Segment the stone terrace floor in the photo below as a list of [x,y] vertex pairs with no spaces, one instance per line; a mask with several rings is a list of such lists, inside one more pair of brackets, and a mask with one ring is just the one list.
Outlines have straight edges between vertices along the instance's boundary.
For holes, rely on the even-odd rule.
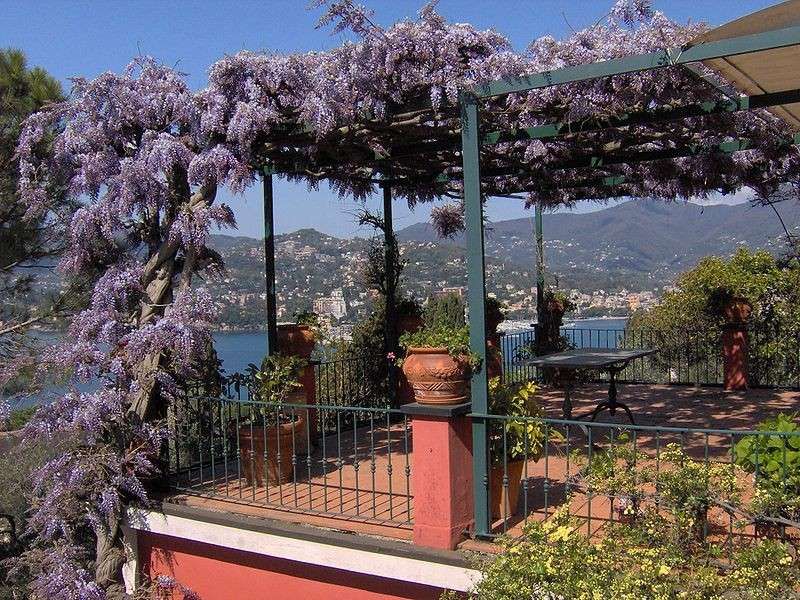
[[[170,496],[168,501],[197,507],[404,540],[410,540],[413,517],[413,492],[408,475],[413,450],[410,431],[406,441],[404,424],[364,427],[325,438],[324,451],[321,443],[312,454],[310,477],[305,455],[298,460],[296,479],[280,486],[254,488],[238,477],[236,461],[230,461],[226,469],[216,466],[214,476],[205,468],[201,482],[199,470],[183,476],[181,491]],[[749,430],[765,418],[780,412],[800,412],[800,392],[762,389],[731,393],[720,388],[631,384],[619,384],[618,400],[629,405],[639,426]],[[494,522],[496,532],[518,533],[525,512],[527,518],[544,519],[564,499],[574,467],[568,464],[564,442],[552,446],[549,460],[529,461],[523,474],[526,484],[520,494],[517,513]],[[675,433],[639,431],[636,435],[638,448],[652,456],[669,442],[682,443],[688,454],[698,459],[730,461],[730,446],[737,436],[712,434],[681,436]],[[614,510],[607,499],[596,497],[592,500],[579,493],[573,496],[572,511],[579,516],[593,515],[586,527],[590,532],[613,517]],[[573,391],[573,416],[579,418],[590,411],[608,393],[606,384],[589,384]],[[561,390],[544,388],[539,393],[548,418],[560,419],[563,394]],[[587,431],[572,425],[569,434],[571,449],[588,449]],[[593,444],[604,445],[618,428],[593,428]],[[614,418],[605,411],[598,416],[598,422],[627,424],[624,412],[618,411]],[[710,526],[725,528],[728,520],[717,524],[712,514]]]

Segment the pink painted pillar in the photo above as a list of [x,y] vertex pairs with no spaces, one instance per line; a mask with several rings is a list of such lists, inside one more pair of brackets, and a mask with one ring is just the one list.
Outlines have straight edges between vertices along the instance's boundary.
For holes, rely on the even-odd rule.
[[724,327],[722,338],[724,365],[724,390],[729,391],[745,390],[748,386],[748,335],[745,325],[741,324],[730,323]]
[[469,403],[452,406],[434,406],[411,403],[401,408],[412,417],[412,441],[413,447],[411,481],[414,498],[414,517],[413,542],[418,545],[441,549],[454,549],[464,538],[464,532],[471,528],[474,522],[472,486],[472,442],[471,421],[467,415],[470,408]]

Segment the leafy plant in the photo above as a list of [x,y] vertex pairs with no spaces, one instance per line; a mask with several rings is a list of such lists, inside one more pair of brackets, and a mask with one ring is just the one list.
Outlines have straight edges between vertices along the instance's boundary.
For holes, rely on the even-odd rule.
[[254,374],[255,384],[255,392],[259,400],[268,404],[259,406],[249,420],[269,424],[289,419],[284,411],[284,405],[290,401],[294,392],[303,388],[300,379],[303,370],[307,364],[303,359],[295,356],[286,356],[278,354],[265,357],[259,371]]
[[585,479],[587,486],[594,492],[614,497],[621,503],[616,507],[626,517],[635,517],[639,515],[641,501],[645,498],[646,492],[645,487],[654,480],[654,471],[647,463],[647,455],[636,448],[628,433],[621,433],[607,449],[594,452],[587,465]]
[[470,598],[485,600],[517,600],[521,598],[546,598],[581,599],[612,598],[616,600],[676,600],[681,598],[703,600],[771,598],[776,599],[798,598],[797,587],[800,583],[800,571],[787,544],[770,540],[741,544],[734,547],[727,562],[719,561],[715,546],[698,545],[688,549],[680,543],[680,533],[673,524],[651,513],[635,523],[613,525],[601,539],[588,539],[581,531],[583,523],[570,514],[567,502],[544,522],[531,520],[525,525],[522,540],[508,539],[502,542],[503,552],[495,559],[482,565],[483,576],[471,592]]
[[735,465],[695,460],[689,457],[678,443],[669,443],[661,455],[662,470],[658,474],[657,482],[659,497],[673,513],[678,523],[692,533],[694,538],[703,538],[707,512],[715,501],[738,502],[741,490],[737,481]]
[[400,339],[400,345],[406,351],[410,348],[445,348],[450,356],[467,364],[470,370],[475,370],[481,366],[480,358],[470,350],[469,329],[467,325],[455,329],[442,326],[433,328],[426,326],[415,332],[403,334]]
[[502,419],[492,419],[489,434],[489,449],[492,462],[502,463],[506,460],[527,459],[537,460],[541,457],[546,436],[545,427],[537,417],[543,417],[543,411],[534,398],[538,387],[532,382],[509,384],[503,384],[498,376],[489,380],[489,412],[494,415],[501,415],[521,418],[508,420]]
[[760,479],[764,479],[800,490],[800,428],[797,424],[797,414],[790,415],[778,414],[777,416],[767,419],[757,425],[756,430],[763,432],[774,432],[746,436],[734,445],[734,457],[737,464]]
[[757,515],[772,517],[796,518],[800,512],[800,428],[797,424],[797,415],[779,414],[759,423],[756,430],[764,433],[746,436],[734,446],[734,455],[736,464],[755,476],[757,484],[751,507]]

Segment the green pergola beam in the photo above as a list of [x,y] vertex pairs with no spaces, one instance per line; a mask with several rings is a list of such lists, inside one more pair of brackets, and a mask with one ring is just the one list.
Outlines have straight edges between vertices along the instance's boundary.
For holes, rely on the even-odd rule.
[[487,98],[514,93],[524,92],[562,84],[573,83],[610,76],[649,70],[785,47],[800,44],[800,27],[795,26],[782,29],[704,43],[684,48],[665,49],[646,54],[563,68],[520,77],[510,77],[473,87],[471,91],[478,98]]
[[800,88],[783,91],[742,97],[736,100],[724,99],[699,103],[673,108],[664,108],[630,112],[604,119],[594,119],[575,122],[559,122],[510,131],[496,131],[488,133],[482,139],[482,145],[491,145],[507,142],[530,139],[545,139],[580,133],[593,132],[621,127],[654,124],[660,122],[686,119],[724,113],[732,113],[785,104],[800,102]]

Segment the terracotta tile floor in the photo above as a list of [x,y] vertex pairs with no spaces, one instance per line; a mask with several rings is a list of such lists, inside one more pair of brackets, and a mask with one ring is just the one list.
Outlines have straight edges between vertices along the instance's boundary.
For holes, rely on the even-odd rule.
[[[209,469],[182,474],[180,493],[171,497],[172,501],[213,509],[409,540],[413,518],[413,494],[409,476],[412,449],[410,427],[407,440],[403,424],[367,427],[324,438],[313,453],[310,474],[304,457],[298,461],[295,481],[279,486],[254,488],[238,477],[236,460],[229,461],[227,473],[221,465],[216,465],[213,479]],[[727,393],[718,388],[620,384],[618,400],[629,404],[638,425],[648,427],[747,430],[766,417],[781,412],[800,411],[800,392],[767,390]],[[568,450],[588,452],[588,427],[570,426],[568,449],[565,441],[551,445],[549,458],[527,463],[516,516],[495,522],[496,532],[518,533],[523,514],[542,520],[564,500],[568,487],[575,485],[575,465],[567,460]],[[641,430],[636,433],[637,448],[653,456],[669,442],[683,443],[687,452],[698,459],[729,460],[731,443],[738,439],[735,434],[695,434],[682,436],[678,432]],[[586,517],[587,530],[594,531],[615,514],[608,498],[588,498],[579,492],[573,496],[572,507],[577,515]],[[608,393],[606,384],[591,384],[573,392],[573,415],[578,418],[587,413]],[[561,390],[545,389],[539,392],[548,417],[561,419]],[[593,447],[603,447],[620,428],[599,425],[591,428]],[[725,531],[729,525],[727,515],[712,514],[710,528]],[[612,417],[605,411],[597,418],[600,423],[628,423],[623,411]]]

